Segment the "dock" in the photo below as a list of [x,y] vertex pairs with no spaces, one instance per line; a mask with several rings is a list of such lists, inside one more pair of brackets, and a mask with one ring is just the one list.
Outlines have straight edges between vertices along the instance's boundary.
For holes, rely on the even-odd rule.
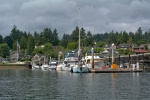
[[121,68],[113,69],[109,68],[103,69],[91,69],[93,68],[89,69],[89,72],[92,73],[124,73],[137,72],[143,72],[143,69],[138,69],[140,70],[135,69],[137,70],[133,70],[130,68]]

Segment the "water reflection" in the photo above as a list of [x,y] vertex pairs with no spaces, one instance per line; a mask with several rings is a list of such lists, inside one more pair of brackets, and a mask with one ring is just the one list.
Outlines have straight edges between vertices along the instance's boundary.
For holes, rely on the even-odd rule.
[[150,91],[150,74],[148,73],[73,73],[62,71],[56,72],[58,71],[44,71],[40,70],[18,69],[14,70],[10,69],[5,69],[7,70],[0,70],[0,90],[2,90],[0,93],[0,99],[19,99],[17,100],[25,99],[48,100],[52,99],[71,100],[73,99],[78,100],[84,100],[82,99],[91,100],[91,99],[98,100],[135,100],[150,99],[149,93]]

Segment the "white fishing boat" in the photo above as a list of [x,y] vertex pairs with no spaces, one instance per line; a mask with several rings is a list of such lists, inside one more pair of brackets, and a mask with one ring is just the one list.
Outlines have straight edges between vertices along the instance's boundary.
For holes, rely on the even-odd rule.
[[40,69],[41,68],[40,64],[40,60],[36,60],[31,62],[32,68],[33,69]]
[[63,61],[59,61],[56,67],[57,72],[58,71],[62,71]]
[[92,56],[85,56],[85,60],[84,58],[85,62],[85,64],[86,64],[88,68],[92,68],[92,60],[94,61],[94,68],[100,68],[106,66],[106,64],[104,60],[103,59],[103,58],[98,57],[100,56],[93,56],[93,59],[92,58]]
[[76,65],[72,67],[71,72],[76,73],[85,73],[89,72],[89,70],[87,66],[87,65],[80,63],[76,64]]
[[74,51],[70,52],[67,53],[63,62],[61,65],[62,65],[62,70],[65,71],[70,71],[71,69],[71,67],[75,66],[78,61],[78,56],[76,52]]
[[44,57],[44,62],[41,67],[42,70],[46,70],[50,67],[49,66],[46,62],[46,59]]
[[40,69],[41,68],[40,65],[36,64],[32,64],[32,69]]
[[49,65],[47,64],[43,64],[41,67],[42,70],[47,70],[49,67]]
[[56,70],[57,65],[57,61],[54,61],[50,62],[48,69],[49,68],[51,70]]

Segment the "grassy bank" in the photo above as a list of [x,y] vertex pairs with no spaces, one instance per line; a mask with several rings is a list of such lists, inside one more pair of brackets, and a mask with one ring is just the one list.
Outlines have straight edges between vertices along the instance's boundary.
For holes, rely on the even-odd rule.
[[0,63],[0,66],[25,66],[25,64],[21,63]]

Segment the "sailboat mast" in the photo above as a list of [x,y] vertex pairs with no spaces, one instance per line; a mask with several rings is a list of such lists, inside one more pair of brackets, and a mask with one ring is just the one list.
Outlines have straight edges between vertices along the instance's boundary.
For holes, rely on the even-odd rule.
[[18,52],[19,54],[18,49],[18,38],[17,41],[17,62],[19,58],[19,55]]
[[79,58],[78,59],[80,60],[80,7],[79,10],[79,23],[78,21],[79,27],[78,25],[79,29],[79,38],[78,51],[78,56]]

